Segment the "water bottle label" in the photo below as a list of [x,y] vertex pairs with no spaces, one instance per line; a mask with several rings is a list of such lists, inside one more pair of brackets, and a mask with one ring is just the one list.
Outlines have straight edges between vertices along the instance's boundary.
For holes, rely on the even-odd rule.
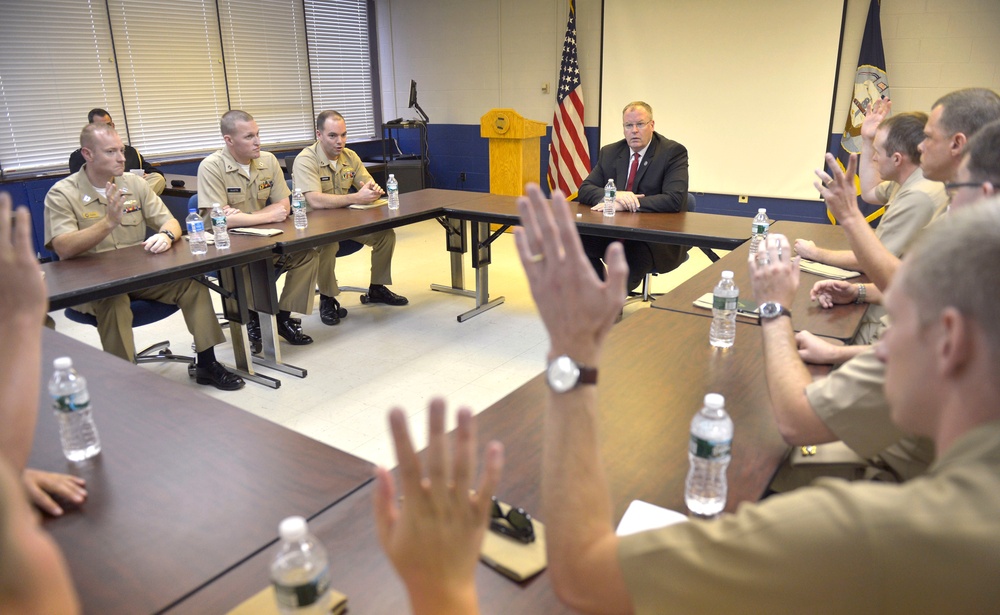
[[720,460],[730,456],[731,450],[731,441],[712,442],[699,438],[695,435],[691,435],[689,446],[689,452],[696,457],[704,459],[715,460]]
[[738,297],[726,297],[715,295],[713,297],[713,308],[719,310],[737,310]]
[[54,407],[56,411],[65,412],[74,412],[84,410],[89,407],[89,396],[79,400],[77,395],[67,395],[54,398]]
[[304,209],[305,207],[305,201],[296,200],[291,203],[293,204],[292,205],[293,209]]
[[188,228],[189,234],[199,232],[204,232],[204,223],[200,220],[196,222],[187,222],[187,226]]
[[766,235],[769,227],[769,223],[753,223],[752,234]]
[[275,582],[273,585],[277,602],[281,607],[292,609],[312,605],[329,590],[329,582],[328,566],[311,581],[301,585],[286,585]]
[[214,227],[222,227],[226,225],[227,221],[225,216],[212,217],[212,222]]

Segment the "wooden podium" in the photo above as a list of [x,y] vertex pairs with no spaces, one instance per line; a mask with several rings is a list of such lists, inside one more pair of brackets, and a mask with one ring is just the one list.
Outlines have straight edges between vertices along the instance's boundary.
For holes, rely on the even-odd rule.
[[489,139],[490,167],[490,193],[503,195],[518,196],[524,194],[524,187],[528,182],[540,182],[540,137],[546,134],[546,123],[526,119],[512,109],[492,109],[481,117],[481,136]]

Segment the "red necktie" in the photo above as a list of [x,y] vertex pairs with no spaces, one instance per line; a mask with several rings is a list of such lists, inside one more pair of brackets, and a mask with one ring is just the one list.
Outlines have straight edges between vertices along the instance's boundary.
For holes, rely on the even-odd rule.
[[638,167],[639,159],[639,153],[634,153],[632,162],[630,167],[628,179],[625,191],[630,192],[632,191]]

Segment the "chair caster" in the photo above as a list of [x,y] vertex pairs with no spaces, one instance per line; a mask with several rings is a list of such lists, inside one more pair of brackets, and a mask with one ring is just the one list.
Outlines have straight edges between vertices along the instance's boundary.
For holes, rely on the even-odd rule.
[[360,302],[363,304],[368,304],[369,302],[369,296],[366,294],[362,294],[360,297]]

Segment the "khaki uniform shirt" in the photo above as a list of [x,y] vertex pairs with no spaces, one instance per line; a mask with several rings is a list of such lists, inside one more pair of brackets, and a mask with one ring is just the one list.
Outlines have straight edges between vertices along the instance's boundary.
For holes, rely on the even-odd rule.
[[876,357],[872,348],[845,363],[825,377],[814,381],[806,387],[806,396],[817,415],[832,432],[858,455],[867,459],[879,458],[904,480],[923,474],[934,458],[934,445],[925,438],[916,438],[901,431],[891,420],[888,403],[884,396],[885,364]]
[[328,159],[319,141],[301,151],[295,159],[293,170],[294,184],[304,192],[320,191],[325,194],[340,195],[348,194],[352,187],[359,189],[369,182],[374,181],[358,155],[353,151],[345,147],[335,162]]
[[711,521],[693,521],[621,538],[618,552],[620,564],[637,613],[764,613],[773,614],[876,613],[993,613],[1000,602],[1000,586],[996,577],[1000,561],[1000,420],[967,432],[936,462],[927,475],[901,485],[821,479],[813,486],[770,498],[758,504],[745,504],[734,514]]
[[875,232],[884,246],[893,254],[898,257],[902,256],[921,230],[944,210],[948,202],[943,183],[925,179],[921,169],[917,168],[901,185],[895,182],[882,182],[876,189],[879,199],[886,203],[886,210]]
[[[81,170],[58,182],[50,189],[45,198],[44,222],[45,236],[45,247],[51,250],[53,237],[92,226],[105,218],[108,202],[106,196],[101,196],[90,182],[85,165]],[[126,188],[132,196],[124,202],[125,212],[119,226],[87,253],[94,253],[136,245],[145,241],[147,226],[157,231],[173,217],[160,198],[151,190],[147,182],[134,174],[127,172],[113,180],[117,186]]]
[[250,172],[248,176],[229,152],[227,148],[223,148],[204,159],[198,167],[198,201],[200,209],[210,211],[214,202],[239,209],[245,213],[252,213],[262,209],[270,203],[281,201],[291,195],[276,157],[269,152],[261,151],[260,157],[250,162]]

